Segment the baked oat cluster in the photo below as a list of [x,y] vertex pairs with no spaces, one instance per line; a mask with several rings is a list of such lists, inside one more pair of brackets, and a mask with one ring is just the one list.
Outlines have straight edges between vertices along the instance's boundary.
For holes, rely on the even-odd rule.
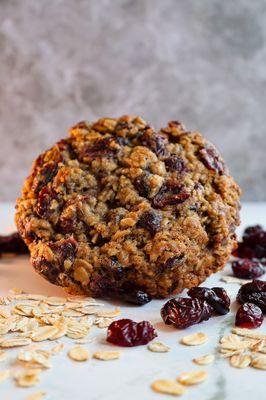
[[118,119],[103,118],[94,123],[82,122],[71,128],[69,136],[38,157],[33,166],[31,174],[25,182],[21,197],[17,203],[16,221],[19,231],[30,250],[32,263],[36,271],[51,282],[64,287],[73,292],[82,292],[94,296],[115,296],[134,301],[134,296],[166,297],[201,283],[211,274],[222,269],[236,244],[235,229],[239,224],[240,190],[228,172],[222,159],[216,149],[197,132],[189,132],[177,121],[170,122],[166,128],[156,131],[140,117],[124,116]]

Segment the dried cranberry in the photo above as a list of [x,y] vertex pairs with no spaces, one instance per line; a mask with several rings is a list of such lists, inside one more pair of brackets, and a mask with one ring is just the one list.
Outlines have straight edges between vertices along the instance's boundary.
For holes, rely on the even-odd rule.
[[120,298],[128,303],[137,305],[141,306],[146,304],[150,302],[152,299],[150,295],[149,297],[149,294],[139,289],[133,288],[127,288],[123,287],[119,294],[120,294]]
[[47,164],[42,168],[41,168],[39,172],[39,176],[35,178],[32,186],[32,190],[33,190],[35,194],[38,194],[41,189],[45,186],[54,178],[58,171],[58,163],[54,162],[51,162]]
[[1,235],[0,238],[0,254],[5,253],[23,254],[27,254],[29,252],[28,248],[21,237],[19,233],[16,232],[9,235]]
[[129,347],[144,345],[148,343],[156,337],[158,336],[153,326],[148,321],[144,321],[137,323],[129,319],[122,319],[112,322],[108,328],[107,335],[107,341],[120,346]]
[[237,300],[241,303],[245,303],[247,302],[252,303],[260,307],[263,312],[266,313],[266,283],[265,281],[257,280],[253,280],[253,281],[243,285],[239,290],[238,294],[237,295]]
[[78,243],[77,242],[74,238],[71,237],[67,239],[63,239],[55,243],[50,243],[49,246],[54,253],[57,257],[58,259],[58,263],[60,267],[63,267],[65,259],[66,260],[74,261]]
[[247,329],[257,328],[261,326],[263,321],[263,314],[260,308],[254,304],[250,303],[243,303],[245,304],[241,305],[237,312],[235,320],[235,325],[240,327],[243,328],[249,328]]
[[265,270],[263,266],[258,261],[254,261],[247,259],[241,259],[243,260],[239,260],[232,262],[232,269],[235,276],[239,278],[248,279],[253,279],[257,278],[261,276],[265,273]]
[[55,194],[52,191],[50,187],[49,189],[46,185],[45,187],[43,187],[39,193],[36,206],[36,211],[39,217],[40,216],[42,218],[46,218],[49,216],[50,212],[50,204],[53,198],[55,198]]
[[239,242],[238,245],[237,249],[235,249],[232,253],[233,256],[241,258],[246,258],[251,259],[255,258],[255,253],[253,249],[248,245],[242,242]]
[[167,259],[167,260],[164,264],[164,269],[171,270],[182,265],[182,261],[184,257],[184,254],[183,254],[179,256],[174,256]]
[[61,270],[59,266],[49,261],[48,261],[43,257],[32,257],[31,260],[33,266],[37,272],[50,282],[54,284],[57,284],[58,277],[61,272]]
[[65,234],[70,233],[74,233],[77,225],[77,220],[76,215],[72,215],[74,216],[72,218],[68,217],[65,217],[61,216],[58,223],[58,229],[60,232]]
[[176,155],[172,155],[164,160],[165,164],[166,170],[171,171],[175,171],[179,173],[186,171],[186,168],[184,160],[180,157]]
[[114,155],[117,151],[117,149],[113,147],[111,147],[111,143],[112,143],[116,142],[112,136],[111,137],[107,137],[98,139],[95,140],[93,144],[89,144],[85,145],[82,151],[81,156],[84,160],[93,158],[102,157],[110,157]]
[[187,200],[190,196],[183,185],[182,185],[177,181],[168,181],[163,185],[159,191],[155,196],[152,201],[152,204],[154,208],[162,208],[165,206],[169,205],[173,205],[182,203]]
[[138,220],[137,225],[137,227],[140,227],[148,230],[151,234],[153,236],[160,230],[161,226],[162,216],[157,212],[150,210],[152,211],[146,211],[142,214]]
[[259,245],[266,246],[266,231],[263,230],[262,226],[258,225],[254,225],[256,226],[251,226],[245,229],[243,236],[243,242],[250,245]]
[[223,161],[220,156],[215,147],[210,144],[206,144],[203,148],[199,150],[199,155],[203,163],[207,169],[212,170],[219,173],[219,174],[223,174],[225,169],[225,166]]
[[167,137],[161,134],[155,133],[149,130],[147,132],[147,130],[142,134],[144,135],[140,136],[139,140],[142,145],[147,147],[152,151],[158,156],[163,156],[167,153],[166,149],[167,141],[168,143]]
[[192,325],[199,323],[204,320],[208,320],[211,316],[212,309],[207,302],[196,298],[195,299],[187,298],[179,298],[170,300],[161,308],[161,314],[162,318],[167,325],[173,325],[179,329],[184,329]]
[[225,290],[225,289],[217,287],[210,288],[202,287],[193,287],[188,291],[188,295],[193,298],[197,298],[203,300],[205,300],[213,309],[215,311],[219,314],[223,315],[229,312],[230,308],[230,299],[227,294]]
[[150,174],[146,172],[145,172],[139,176],[134,182],[134,185],[141,197],[148,197],[150,193],[151,189],[149,182],[149,178]]
[[254,225],[256,226],[251,226],[245,229],[243,236],[243,241],[238,244],[238,248],[232,253],[236,256],[242,258],[247,258],[251,259],[255,258],[260,260],[266,258],[266,233],[260,225]]

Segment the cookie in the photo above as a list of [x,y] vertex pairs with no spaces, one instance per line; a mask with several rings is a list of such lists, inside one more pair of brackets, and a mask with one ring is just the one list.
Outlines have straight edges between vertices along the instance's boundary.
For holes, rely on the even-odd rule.
[[236,244],[235,228],[239,225],[240,189],[229,174],[223,160],[213,145],[207,141],[197,132],[189,132],[177,121],[170,122],[166,128],[156,131],[140,117],[124,116],[118,119],[104,118],[94,123],[82,122],[72,128],[68,138],[62,140],[38,157],[33,166],[30,176],[26,179],[21,196],[17,202],[16,221],[19,232],[30,249],[32,264],[36,271],[52,283],[66,288],[70,291],[81,292],[94,296],[118,296],[130,298],[140,291],[152,297],[166,297],[201,283],[211,274],[223,268]]

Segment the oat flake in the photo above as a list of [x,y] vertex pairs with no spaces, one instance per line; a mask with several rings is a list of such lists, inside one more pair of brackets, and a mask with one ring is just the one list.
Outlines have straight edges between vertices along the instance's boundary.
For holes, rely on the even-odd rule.
[[266,370],[266,357],[264,356],[258,356],[256,357],[252,360],[251,365],[252,367],[257,369]]
[[86,348],[85,348],[81,346],[74,346],[68,353],[69,358],[70,358],[75,361],[87,361],[89,358],[89,354]]
[[200,357],[196,358],[193,359],[193,362],[199,365],[208,365],[213,363],[215,359],[215,356],[212,354],[208,354],[210,355],[204,355]]
[[146,347],[152,352],[163,353],[168,352],[170,351],[170,347],[161,342],[152,342]]
[[22,387],[28,387],[35,386],[39,381],[39,376],[38,376],[40,372],[39,370],[30,369],[20,374],[16,377],[15,378],[17,386]]
[[185,388],[176,382],[172,380],[156,380],[151,384],[151,388],[156,392],[164,394],[168,394],[178,396],[184,394],[185,390]]
[[230,359],[230,364],[231,366],[236,368],[243,369],[249,366],[251,362],[251,357],[248,355],[233,355]]
[[8,348],[23,346],[29,345],[31,342],[31,340],[27,338],[14,337],[12,338],[3,340],[0,344],[1,347]]
[[98,351],[93,354],[93,357],[96,359],[104,361],[114,360],[120,358],[121,353],[118,351]]
[[121,312],[120,308],[117,308],[113,310],[107,310],[109,309],[98,311],[97,312],[97,316],[99,317],[110,318],[114,318],[120,315],[121,313]]
[[58,331],[58,329],[54,326],[42,326],[44,327],[40,327],[35,330],[31,337],[34,342],[44,341],[45,340],[49,339],[54,336]]
[[195,346],[203,344],[207,342],[208,338],[206,334],[201,332],[198,332],[196,333],[184,336],[181,340],[181,343],[185,345],[191,346]]
[[193,371],[191,372],[185,372],[181,373],[177,379],[179,383],[180,383],[184,385],[191,385],[198,384],[204,381],[207,377],[207,372],[205,371]]

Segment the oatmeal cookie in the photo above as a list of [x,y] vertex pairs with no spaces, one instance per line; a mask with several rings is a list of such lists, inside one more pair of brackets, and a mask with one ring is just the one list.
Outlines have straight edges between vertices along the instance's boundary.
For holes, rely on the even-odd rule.
[[30,176],[26,179],[21,197],[17,202],[16,222],[20,233],[30,250],[32,263],[36,271],[51,282],[77,292],[81,292],[94,296],[114,296],[129,297],[141,291],[152,297],[165,297],[201,283],[211,274],[222,269],[236,244],[235,229],[239,225],[240,189],[229,174],[224,162],[214,146],[207,141],[197,132],[189,132],[177,121],[170,122],[166,128],[156,131],[140,117],[124,116],[118,119],[104,118],[94,123],[80,122],[70,130],[70,135],[39,156],[33,166]]

